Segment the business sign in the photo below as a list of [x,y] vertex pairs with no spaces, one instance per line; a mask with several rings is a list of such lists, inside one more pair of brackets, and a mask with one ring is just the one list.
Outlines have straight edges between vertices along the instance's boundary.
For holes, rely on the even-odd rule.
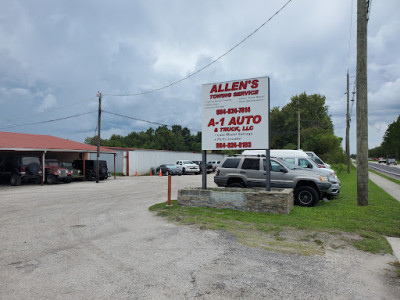
[[261,77],[249,79],[207,84],[202,85],[202,150],[229,150],[252,149],[269,149],[269,77]]

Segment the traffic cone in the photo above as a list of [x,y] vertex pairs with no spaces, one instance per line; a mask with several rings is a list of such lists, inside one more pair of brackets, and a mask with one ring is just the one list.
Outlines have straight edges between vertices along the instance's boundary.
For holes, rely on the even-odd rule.
[[138,173],[136,169],[135,177],[136,176],[138,176]]
[[162,174],[161,168],[160,167],[159,175],[161,178]]
[[150,168],[150,176],[152,176],[152,170]]

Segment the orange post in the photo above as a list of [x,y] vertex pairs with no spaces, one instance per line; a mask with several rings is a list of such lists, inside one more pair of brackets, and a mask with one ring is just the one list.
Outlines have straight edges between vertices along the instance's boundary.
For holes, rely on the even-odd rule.
[[169,175],[168,176],[168,195],[167,206],[172,206],[171,201],[171,177],[173,176]]

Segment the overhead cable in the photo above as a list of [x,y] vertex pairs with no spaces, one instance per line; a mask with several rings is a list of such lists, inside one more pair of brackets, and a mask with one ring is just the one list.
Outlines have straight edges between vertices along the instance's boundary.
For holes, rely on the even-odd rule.
[[98,111],[91,111],[93,112],[88,112],[80,114],[73,115],[65,117],[48,120],[36,122],[19,124],[9,124],[5,127],[1,127],[3,128],[10,127],[15,127],[26,126],[42,124],[47,123],[59,121],[78,117],[92,113],[96,112]]
[[266,21],[257,28],[251,33],[244,38],[238,43],[228,50],[228,51],[221,55],[217,58],[201,68],[197,70],[185,77],[162,87],[151,90],[144,92],[125,94],[105,94],[103,95],[109,96],[120,97],[135,96],[139,96],[152,93],[155,92],[168,88],[181,82],[199,73],[205,69],[212,65],[234,50],[236,48],[242,44],[264,26],[268,23],[286,7],[289,3],[293,1],[294,0],[289,0],[277,11]]
[[150,121],[141,119],[128,116],[111,112],[103,110],[102,111],[102,112],[117,116],[126,118],[134,120],[148,123],[163,126],[171,127],[173,126],[169,125],[157,122]]

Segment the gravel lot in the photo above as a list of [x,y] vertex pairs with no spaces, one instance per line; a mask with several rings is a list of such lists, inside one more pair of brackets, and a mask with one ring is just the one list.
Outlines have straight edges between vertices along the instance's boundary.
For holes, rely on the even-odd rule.
[[[100,183],[84,182],[48,186],[26,185],[15,187],[0,184],[0,299],[213,299],[400,299],[400,282],[389,263],[397,260],[391,255],[374,255],[351,249],[329,250],[322,256],[286,255],[247,247],[237,242],[235,237],[225,232],[201,230],[188,226],[176,226],[148,211],[149,206],[166,200],[167,177],[152,176],[111,179]],[[190,186],[201,186],[201,176],[189,175],[172,178],[174,199],[179,188]],[[211,175],[209,175],[209,187],[214,186]]]

